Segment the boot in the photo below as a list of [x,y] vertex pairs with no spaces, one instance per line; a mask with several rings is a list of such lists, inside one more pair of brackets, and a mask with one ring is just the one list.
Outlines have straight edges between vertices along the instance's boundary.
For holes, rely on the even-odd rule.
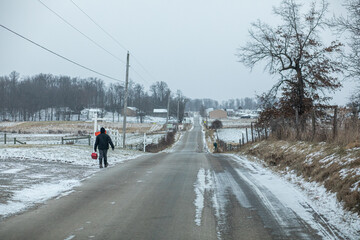
[[106,161],[105,166],[106,169],[108,167],[108,163]]
[[99,167],[102,168],[103,168],[102,162]]

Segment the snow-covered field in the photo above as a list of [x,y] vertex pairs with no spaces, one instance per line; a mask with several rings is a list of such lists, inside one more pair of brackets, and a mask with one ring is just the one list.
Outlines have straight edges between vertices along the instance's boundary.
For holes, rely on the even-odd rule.
[[[68,194],[72,188],[80,185],[81,181],[89,177],[100,170],[98,167],[98,161],[91,159],[90,155],[93,150],[93,146],[79,145],[0,145],[0,218],[10,215],[15,214],[45,201],[51,198]],[[144,154],[140,151],[124,150],[116,149],[113,151],[109,150],[108,157],[109,167],[137,157]]]
[[[39,145],[46,144],[50,145],[57,144],[61,144],[61,137],[68,138],[78,137],[76,136],[72,136],[68,134],[26,134],[10,133],[6,133],[7,144],[10,145],[14,144],[14,138],[18,140],[27,144],[41,144]],[[126,145],[136,145],[144,143],[144,134],[138,133],[128,133],[126,136]],[[147,144],[153,143],[157,143],[166,133],[158,133],[156,134],[147,134],[146,139]],[[65,143],[71,142],[72,144],[81,145],[89,145],[88,139],[80,139],[78,140],[65,141]],[[122,145],[122,134],[118,134],[119,138],[116,142],[116,137],[110,134],[111,137],[115,145]],[[0,145],[4,144],[4,133],[0,133]],[[94,140],[92,137],[90,144],[93,144]]]
[[[219,139],[225,142],[230,143],[239,143],[239,140],[243,138],[244,138],[245,143],[247,141],[246,132],[246,128],[226,128],[222,129],[218,129],[218,135]],[[247,129],[248,133],[248,140],[251,141],[251,130],[249,129]]]
[[[62,137],[67,138],[75,138],[80,136],[75,136],[71,134],[63,134],[35,133],[6,133],[6,140],[7,144],[14,144],[14,139],[15,139],[27,144],[61,144]],[[157,143],[161,137],[165,136],[165,132],[159,132],[163,125],[156,124],[152,124],[149,128],[148,133],[146,137],[147,141],[147,144],[152,143]],[[143,143],[144,139],[144,133],[127,133],[126,138],[126,144],[131,145],[135,145]],[[110,135],[114,143],[118,145],[122,144],[122,132],[119,132],[118,137],[118,142],[116,136],[109,132],[108,134]],[[78,140],[73,140],[69,141],[74,144],[89,145],[88,139],[80,139]],[[0,131],[0,145],[5,143],[5,133]],[[92,144],[94,141],[93,136],[90,142]]]

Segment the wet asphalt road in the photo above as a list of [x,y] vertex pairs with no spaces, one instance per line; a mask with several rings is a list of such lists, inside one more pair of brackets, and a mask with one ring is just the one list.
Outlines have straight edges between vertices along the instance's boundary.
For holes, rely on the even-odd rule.
[[[245,175],[247,170],[242,168],[228,156],[204,153],[203,138],[200,125],[196,123],[193,131],[185,134],[172,153],[161,153],[142,157],[96,173],[93,177],[87,180],[70,195],[49,201],[43,205],[19,215],[11,217],[0,223],[0,239],[152,239],[156,240],[189,239],[247,239],[321,239],[317,232],[313,230],[294,213],[282,206],[280,202],[270,193],[265,189],[260,189],[276,208],[268,209],[261,196],[253,188],[250,184],[243,180],[235,170],[240,169]],[[199,169],[207,171],[216,184],[209,188],[205,188],[197,195],[195,190],[199,177]],[[196,198],[204,200],[199,220],[196,224],[196,211],[199,206],[194,203]],[[244,202],[239,201],[240,194],[244,195]]]

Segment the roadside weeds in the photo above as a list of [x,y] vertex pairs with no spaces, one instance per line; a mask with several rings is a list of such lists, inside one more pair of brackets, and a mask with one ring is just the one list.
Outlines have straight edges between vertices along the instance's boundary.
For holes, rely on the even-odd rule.
[[328,191],[336,194],[338,201],[343,203],[345,209],[356,213],[360,216],[360,148],[347,149],[329,144],[323,143],[293,142],[268,140],[244,146],[241,150],[240,153],[261,159],[266,166],[274,170],[284,173],[288,173],[292,171],[298,176],[300,176],[309,182],[316,182],[325,187]]

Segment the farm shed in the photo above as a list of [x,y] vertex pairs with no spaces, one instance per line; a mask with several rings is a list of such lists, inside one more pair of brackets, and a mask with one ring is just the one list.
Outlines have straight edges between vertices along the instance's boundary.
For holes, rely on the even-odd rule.
[[153,115],[157,117],[162,117],[166,118],[167,116],[167,109],[154,109],[153,111]]
[[223,110],[219,109],[215,110],[214,110],[210,112],[209,113],[209,118],[212,119],[226,119],[227,117],[227,112]]
[[[127,116],[136,117],[138,112],[138,109],[135,107],[127,107],[127,111],[126,112]],[[123,110],[122,111],[123,113]]]

